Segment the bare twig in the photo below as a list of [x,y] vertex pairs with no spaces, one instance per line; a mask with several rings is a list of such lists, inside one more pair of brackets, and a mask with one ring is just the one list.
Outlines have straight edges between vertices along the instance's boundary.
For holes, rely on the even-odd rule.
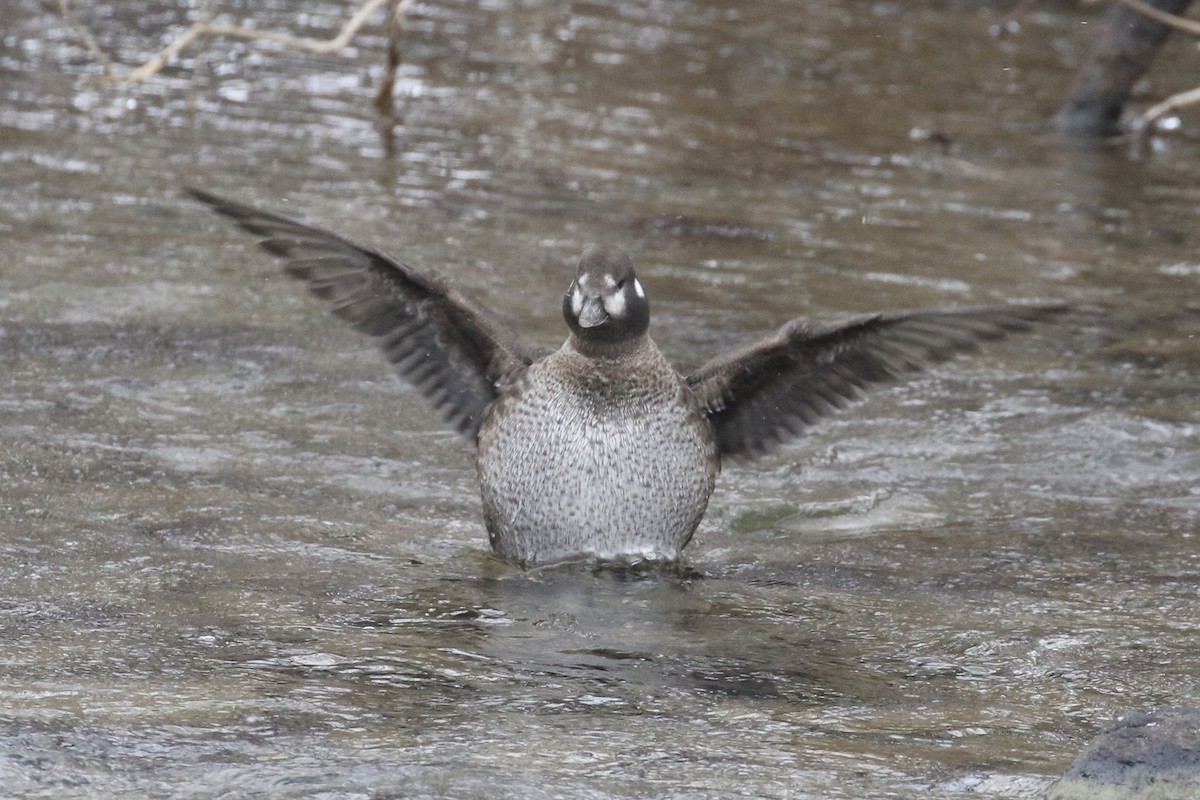
[[58,13],[70,29],[79,37],[88,53],[100,64],[104,76],[112,75],[112,61],[101,48],[91,31],[78,17],[71,6],[70,0],[42,0],[42,6],[47,9]]
[[299,50],[317,54],[329,54],[341,49],[349,43],[367,21],[370,16],[388,0],[369,0],[351,17],[336,36],[328,40],[320,40],[304,37],[295,37],[285,34],[257,30],[236,26],[211,24],[206,26],[206,34],[211,36],[241,39],[249,41],[266,41],[281,45],[289,49]]
[[[199,39],[207,37],[236,39],[256,43],[271,43],[289,49],[318,54],[329,54],[342,49],[355,37],[371,15],[390,0],[366,0],[356,13],[348,20],[336,36],[327,41],[213,22],[219,9],[216,2],[210,2],[204,18],[194,23],[166,47],[139,67],[125,74],[114,74],[111,61],[99,47],[93,35],[74,14],[70,6],[70,0],[42,0],[43,4],[60,14],[69,27],[80,37],[88,51],[104,68],[104,79],[127,84],[137,83],[145,80],[157,73],[182,51]],[[402,15],[415,0],[401,0],[397,6],[396,16]]]
[[1163,116],[1177,110],[1200,103],[1200,87],[1177,93],[1154,105],[1139,116],[1134,125],[1135,130],[1139,133],[1144,133],[1152,129]]
[[1200,37],[1200,23],[1153,7],[1139,0],[1116,0],[1121,4],[1146,16],[1168,27]]
[[206,7],[204,17],[195,23],[160,52],[141,66],[129,73],[119,76],[108,76],[113,80],[126,84],[131,84],[143,81],[155,74],[168,64],[171,59],[203,34],[204,30],[209,27],[219,11],[218,0],[210,0]]

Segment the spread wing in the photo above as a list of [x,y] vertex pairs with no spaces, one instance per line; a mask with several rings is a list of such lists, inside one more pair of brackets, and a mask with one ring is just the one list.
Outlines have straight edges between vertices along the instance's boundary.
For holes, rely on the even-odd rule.
[[981,341],[998,339],[1067,309],[1060,305],[961,308],[953,310],[924,310],[866,315],[832,325],[816,325],[794,319],[773,334],[742,349],[713,359],[685,380],[705,406],[716,429],[719,449],[723,455],[754,456],[770,451],[777,444],[794,437],[821,418],[862,399],[866,389],[975,349]]
[[530,363],[536,357],[483,306],[450,287],[440,276],[412,268],[377,251],[353,243],[335,234],[188,187],[187,193],[261,238],[261,247],[284,260],[284,271],[305,282],[312,293],[328,302],[332,312],[375,340],[397,372],[413,384],[457,430],[473,438],[477,433],[486,407],[496,397],[497,385]]

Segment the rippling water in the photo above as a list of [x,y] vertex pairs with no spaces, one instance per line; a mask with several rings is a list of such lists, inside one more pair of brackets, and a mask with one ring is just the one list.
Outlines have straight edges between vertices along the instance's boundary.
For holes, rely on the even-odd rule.
[[[0,361],[8,378],[0,395],[0,785],[19,797],[573,797],[1036,797],[1105,721],[1133,707],[1200,703],[1196,639],[1200,624],[1200,266],[1196,244],[1200,147],[1195,118],[1137,158],[1122,145],[1087,147],[1058,138],[1047,124],[1099,19],[1069,9],[1030,15],[1017,36],[987,38],[1002,11],[969,4],[802,4],[782,2],[417,3],[409,18],[394,127],[381,126],[370,105],[386,41],[369,30],[346,57],[309,57],[219,41],[132,90],[86,84],[93,67],[68,29],[30,0],[0,0],[0,236]],[[655,308],[654,337],[684,366],[796,316],[1029,298],[1105,307],[882,392],[761,463],[728,466],[682,571],[657,575],[565,568],[521,572],[488,556],[470,453],[356,335],[329,318],[241,234],[179,196],[188,183],[313,221],[448,274],[548,346],[565,336],[557,307],[575,256],[587,241],[611,237],[634,251]],[[189,17],[168,3],[134,2],[80,8],[114,59],[132,65],[181,30]],[[261,26],[330,36],[347,7],[312,1],[299,24],[287,4],[225,4]],[[1164,96],[1188,53],[1181,44],[1166,52],[1141,103]]]

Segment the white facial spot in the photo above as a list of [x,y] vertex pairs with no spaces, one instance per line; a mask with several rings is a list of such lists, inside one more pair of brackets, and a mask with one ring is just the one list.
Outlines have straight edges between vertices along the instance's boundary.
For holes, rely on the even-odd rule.
[[572,291],[571,300],[571,309],[576,318],[580,315],[583,305],[583,292],[579,285],[576,285]]
[[645,299],[645,293],[643,288],[639,281],[636,278],[634,281],[634,289],[637,296],[641,299]]
[[626,304],[625,298],[623,292],[615,292],[617,293],[605,295],[602,300],[605,311],[612,317],[619,318],[624,315]]
[[604,282],[606,289],[610,291],[616,288],[618,284],[616,280],[612,275],[606,274],[604,277]]

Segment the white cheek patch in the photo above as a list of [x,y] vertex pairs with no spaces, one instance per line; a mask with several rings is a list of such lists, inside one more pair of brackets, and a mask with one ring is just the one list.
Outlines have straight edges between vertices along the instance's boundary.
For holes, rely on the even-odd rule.
[[618,285],[616,279],[612,275],[606,274],[604,277],[604,282],[606,289],[611,290],[609,291],[616,289]]
[[637,296],[641,299],[645,299],[645,293],[643,288],[639,281],[635,277],[634,284],[634,289]]
[[576,318],[580,315],[583,305],[583,291],[578,285],[572,290],[571,301],[571,308],[573,313]]
[[604,310],[612,317],[619,318],[625,314],[626,303],[624,293],[618,292],[614,294],[604,296],[603,301]]

